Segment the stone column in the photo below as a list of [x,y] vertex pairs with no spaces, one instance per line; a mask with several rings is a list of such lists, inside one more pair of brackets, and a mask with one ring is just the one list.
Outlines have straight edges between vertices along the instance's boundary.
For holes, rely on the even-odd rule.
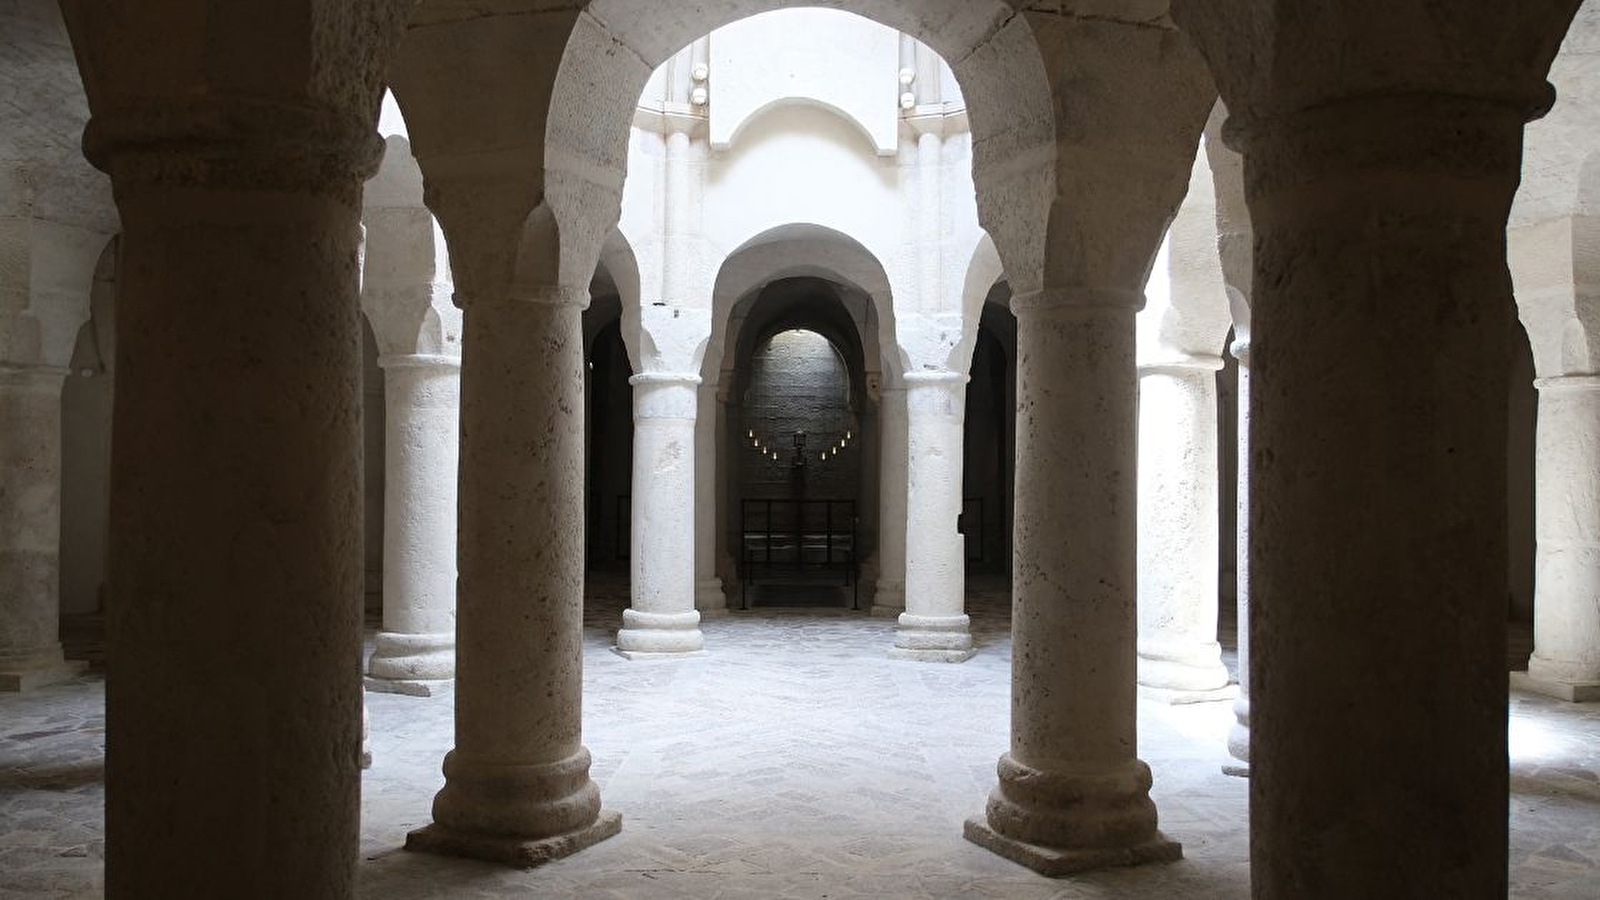
[[[1251,824],[1254,891],[1258,897],[1505,896],[1508,810],[1505,665],[1507,340],[1513,304],[1505,259],[1506,214],[1518,181],[1523,118],[1536,101],[1387,93],[1354,97],[1249,121],[1235,113],[1228,126],[1245,152],[1257,252],[1252,309],[1253,357],[1264,387],[1251,393],[1251,668]],[[1418,825],[1445,820],[1447,830]]]
[[[457,622],[456,744],[443,761],[446,784],[433,801],[434,824],[409,833],[406,848],[529,866],[572,853],[618,832],[621,816],[601,809],[599,790],[589,776],[590,754],[582,744],[583,470],[581,290],[549,290],[545,295],[514,298],[456,294],[465,313],[462,370]],[[453,258],[472,254],[470,247],[452,246]]]
[[1249,564],[1250,546],[1250,407],[1251,389],[1249,331],[1236,323],[1234,341],[1229,349],[1237,362],[1237,384],[1235,394],[1237,408],[1236,509],[1236,610],[1238,693],[1233,702],[1234,723],[1230,728],[1227,740],[1228,751],[1238,764],[1224,764],[1223,772],[1241,777],[1249,775],[1250,745]]
[[692,654],[704,650],[699,613],[695,607],[695,434],[698,376],[690,373],[645,373],[629,378],[634,388],[634,433],[631,538],[631,603],[623,615],[623,627],[617,634],[616,652],[629,658]]
[[[289,102],[255,104],[237,95],[217,102],[196,94],[160,107],[163,115],[96,111],[83,141],[90,158],[113,175],[123,232],[112,478],[112,595],[107,641],[106,886],[108,896],[206,896],[226,885],[243,897],[351,897],[359,838],[360,680],[363,581],[360,324],[356,298],[360,187],[381,152],[370,112],[336,114]],[[186,59],[189,32],[175,28],[173,59]],[[153,49],[117,30],[114,46]],[[356,41],[374,61],[380,48]]]
[[882,388],[879,415],[881,441],[880,445],[878,577],[871,613],[874,617],[899,617],[906,609],[906,559],[908,467],[907,392],[904,385],[889,385],[887,381]]
[[366,684],[369,690],[430,697],[455,675],[455,623],[458,450],[460,441],[460,358],[446,355],[404,355],[379,358],[384,371],[386,428],[383,626],[368,664]]
[[965,385],[969,377],[963,373],[948,371],[919,371],[904,375],[907,434],[908,486],[906,500],[904,565],[906,611],[900,614],[891,658],[960,663],[974,655],[968,616],[964,614],[964,544],[957,527],[962,504]]
[[16,366],[0,362],[0,454],[0,691],[23,691],[68,679],[84,669],[82,663],[64,661],[59,635],[61,448],[61,396],[66,370],[48,366]]
[[719,439],[724,429],[724,417],[715,384],[702,387],[696,408],[694,477],[695,577],[695,607],[702,617],[727,615],[727,599],[716,566],[718,490],[718,458],[726,442]]
[[1584,375],[1540,379],[1536,442],[1536,519],[1535,648],[1526,674],[1513,673],[1512,685],[1569,701],[1600,701],[1600,376]]
[[1220,357],[1187,355],[1141,367],[1139,389],[1138,488],[1138,682],[1146,695],[1172,704],[1227,699],[1234,694],[1217,639],[1218,613],[1219,497],[1217,448],[1218,430],[1215,372],[1222,367]]
[[1136,545],[1137,381],[1134,341],[1134,317],[1144,298],[1137,292],[1057,289],[1013,297],[1012,308],[1018,319],[1018,409],[1013,606],[1013,660],[1010,751],[999,759],[999,784],[989,798],[985,816],[966,821],[968,839],[1050,876],[1092,868],[1178,859],[1182,849],[1158,830],[1149,767],[1136,756]]

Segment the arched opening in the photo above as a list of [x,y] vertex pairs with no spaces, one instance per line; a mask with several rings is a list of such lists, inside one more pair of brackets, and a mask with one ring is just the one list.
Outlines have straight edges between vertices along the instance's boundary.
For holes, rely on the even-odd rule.
[[1016,320],[1009,308],[1010,288],[1003,282],[996,284],[983,306],[976,337],[966,396],[962,524],[968,573],[1010,577],[1016,417]]
[[1511,345],[1510,359],[1507,442],[1508,616],[1512,624],[1509,662],[1513,670],[1523,668],[1533,648],[1535,545],[1535,511],[1534,496],[1538,394],[1533,354],[1524,326],[1513,316],[1508,339]]
[[383,572],[386,460],[386,408],[384,370],[379,364],[380,352],[370,319],[364,315],[360,317],[362,348],[362,419],[364,462],[363,473],[364,535],[364,610],[369,618],[381,618],[383,607]]
[[67,657],[97,664],[103,662],[104,616],[109,605],[108,556],[110,537],[110,490],[112,421],[115,379],[115,300],[117,280],[118,240],[109,242],[97,264],[89,300],[89,320],[80,327],[61,394],[60,607],[62,640]]
[[629,535],[633,442],[632,389],[629,382],[633,372],[622,336],[620,304],[614,296],[596,298],[585,313],[586,430],[588,451],[586,455],[586,564],[590,573],[625,577],[630,548]]
[[817,277],[793,277],[772,282],[751,297],[734,339],[726,415],[728,489],[723,509],[727,546],[733,550],[741,606],[860,606],[859,566],[876,539],[863,533],[863,513],[869,493],[863,473],[877,470],[868,433],[874,424],[864,402],[866,375],[860,334],[837,285]]

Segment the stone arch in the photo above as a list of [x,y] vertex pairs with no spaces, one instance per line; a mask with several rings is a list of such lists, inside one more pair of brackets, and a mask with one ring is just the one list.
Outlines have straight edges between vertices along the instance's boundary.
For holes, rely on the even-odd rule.
[[1238,152],[1226,146],[1222,138],[1222,130],[1227,117],[1226,106],[1219,99],[1203,132],[1201,152],[1210,171],[1216,225],[1217,247],[1223,284],[1236,337],[1248,339],[1250,320],[1250,301],[1253,277],[1253,232],[1244,187],[1243,157]]
[[1557,101],[1548,114],[1525,128],[1523,174],[1508,221],[1507,253],[1519,315],[1532,346],[1536,372],[1541,378],[1595,371],[1592,347],[1600,320],[1593,280],[1596,262],[1594,217],[1600,210],[1600,152],[1594,149],[1593,136],[1600,127],[1600,82],[1593,78],[1596,40],[1600,40],[1600,7],[1586,3],[1575,16],[1548,75],[1557,90]]
[[[860,15],[915,37],[948,60],[969,104],[979,218],[1014,271],[1037,271],[1042,267],[1044,231],[1050,192],[1038,190],[1042,179],[1052,178],[1055,151],[1054,106],[1042,58],[1025,18],[1001,0],[945,0],[917,5],[898,0],[842,0],[827,5]],[[579,224],[574,247],[583,244],[582,233],[605,232],[616,220],[627,161],[628,123],[651,70],[689,42],[737,19],[786,6],[781,0],[729,0],[685,10],[643,5],[636,0],[592,0],[576,18],[555,81],[545,139],[546,197],[566,228],[569,219]]]
[[1219,215],[1213,173],[1203,147],[1192,168],[1188,194],[1171,223],[1146,291],[1147,306],[1139,315],[1140,355],[1143,361],[1157,361],[1173,355],[1219,357],[1234,318],[1223,261],[1219,252]]
[[459,356],[462,318],[453,301],[453,280],[448,246],[438,221],[426,206],[423,172],[414,156],[404,115],[391,91],[384,92],[379,119],[379,134],[385,139],[384,155],[377,171],[364,187],[362,208],[361,305],[382,356],[419,354]]
[[[700,368],[704,384],[717,386],[729,400],[741,336],[749,340],[741,320],[766,285],[789,278],[816,278],[836,286],[851,322],[834,321],[834,338],[843,337],[848,323],[849,340],[857,354],[859,381],[851,386],[862,394],[858,402],[864,406],[886,379],[898,380],[901,370],[895,335],[892,280],[880,257],[851,236],[819,224],[798,222],[772,228],[748,238],[717,263],[713,301],[713,338]],[[716,564],[726,583],[734,584],[729,529],[738,527],[727,508],[732,473],[724,457],[736,444],[721,440],[713,477],[721,489],[715,504]],[[875,543],[879,518],[878,497],[882,476],[877,463],[861,469],[861,534]],[[862,425],[864,434],[877,434],[875,423]]]
[[991,238],[986,234],[982,234],[972,252],[965,274],[962,293],[963,334],[961,342],[956,349],[953,362],[963,361],[970,362],[974,352],[980,323],[985,313],[985,304],[992,301],[996,289],[1006,278],[1003,262]]
[[[753,295],[762,285],[784,278],[811,276],[827,279],[850,289],[866,300],[856,320],[857,332],[862,345],[864,365],[871,371],[873,362],[899,373],[900,356],[895,339],[892,280],[881,256],[848,234],[814,223],[790,223],[748,237],[717,263],[713,292],[712,345],[702,360],[702,375],[714,379],[725,353],[735,306]],[[875,322],[879,333],[877,343],[867,340],[867,329]]]
[[621,228],[613,228],[607,235],[602,247],[590,293],[591,297],[601,296],[608,291],[620,303],[622,333],[630,364],[635,372],[641,371],[641,340],[649,341],[648,335],[642,335],[640,326],[642,295],[641,277],[638,259],[633,243]]
[[875,140],[865,124],[856,116],[837,105],[813,97],[787,96],[778,98],[761,105],[748,113],[733,127],[727,142],[728,147],[736,146],[749,127],[770,114],[792,107],[802,107],[818,110],[834,116],[851,126],[852,132],[862,139],[869,150],[876,155],[877,151]]

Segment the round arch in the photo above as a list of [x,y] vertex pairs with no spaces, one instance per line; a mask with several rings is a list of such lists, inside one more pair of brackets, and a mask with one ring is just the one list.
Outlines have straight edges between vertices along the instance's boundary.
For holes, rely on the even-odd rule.
[[[948,61],[968,103],[973,139],[973,172],[979,219],[1015,271],[1033,270],[1041,260],[1049,198],[1036,189],[1040,179],[1053,178],[1055,108],[1039,48],[1024,17],[1005,0],[838,0],[825,5],[865,17],[918,39]],[[546,198],[560,220],[583,222],[582,231],[605,230],[615,225],[627,163],[629,123],[651,71],[692,40],[739,19],[789,6],[784,0],[728,0],[681,9],[633,0],[591,0],[576,18],[556,76],[545,137]]]

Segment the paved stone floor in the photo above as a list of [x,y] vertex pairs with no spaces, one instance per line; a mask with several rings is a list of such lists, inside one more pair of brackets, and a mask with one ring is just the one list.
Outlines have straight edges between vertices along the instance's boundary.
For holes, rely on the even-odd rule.
[[[893,623],[842,612],[759,610],[706,622],[707,656],[681,661],[629,662],[607,651],[626,591],[600,580],[587,622],[585,734],[607,805],[624,814],[623,834],[566,860],[529,872],[400,851],[406,831],[428,821],[431,797],[442,782],[438,764],[451,742],[451,699],[368,694],[376,763],[364,776],[361,894],[373,898],[548,896],[670,898],[804,897],[1235,898],[1247,896],[1246,782],[1220,774],[1229,704],[1140,707],[1141,755],[1152,764],[1163,829],[1186,846],[1183,862],[1051,881],[963,841],[960,822],[980,810],[1006,739],[1009,640],[1002,592],[978,589],[972,604],[980,654],[962,666],[910,663],[885,659]],[[94,676],[22,696],[0,695],[0,896],[97,896],[102,865],[103,681]],[[1574,706],[1516,693],[1512,700],[1512,897],[1600,898],[1600,705]]]

